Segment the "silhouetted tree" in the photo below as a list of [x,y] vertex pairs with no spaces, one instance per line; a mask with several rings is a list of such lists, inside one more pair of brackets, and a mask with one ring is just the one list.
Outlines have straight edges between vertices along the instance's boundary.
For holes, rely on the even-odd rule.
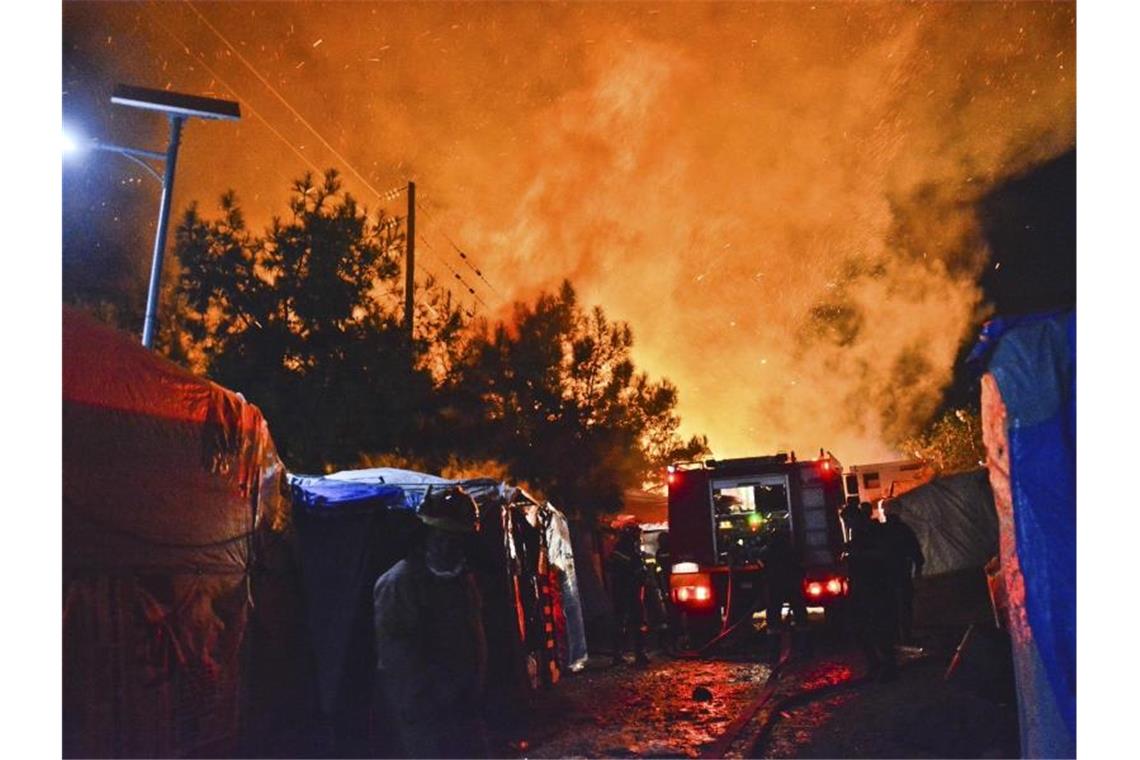
[[191,205],[177,231],[177,256],[182,268],[178,289],[183,340],[178,348],[190,363],[260,406],[269,422],[281,455],[291,469],[309,471],[357,465],[364,454],[414,449],[433,415],[435,377],[443,377],[464,324],[463,315],[430,280],[419,296],[416,341],[410,345],[402,329],[401,263],[404,241],[401,225],[381,213],[373,220],[342,187],[336,172],[330,169],[319,183],[308,174],[293,184],[288,218],[275,220],[262,236],[249,231],[234,193],[223,195],[218,219],[206,219]]
[[945,475],[977,469],[984,464],[985,454],[982,438],[980,414],[976,409],[965,408],[948,411],[931,421],[921,433],[900,443],[900,449],[915,458],[928,462],[938,474]]
[[451,388],[453,414],[460,444],[470,447],[463,455],[493,457],[505,463],[514,475],[534,485],[557,502],[588,511],[617,509],[623,490],[657,479],[666,462],[707,454],[707,440],[700,436],[685,442],[677,435],[676,388],[666,380],[652,382],[644,372],[637,372],[630,355],[634,339],[628,324],[609,321],[601,307],[583,310],[571,285],[565,281],[557,294],[540,293],[533,305],[516,303],[511,326],[501,323],[472,340],[467,358],[455,374]]

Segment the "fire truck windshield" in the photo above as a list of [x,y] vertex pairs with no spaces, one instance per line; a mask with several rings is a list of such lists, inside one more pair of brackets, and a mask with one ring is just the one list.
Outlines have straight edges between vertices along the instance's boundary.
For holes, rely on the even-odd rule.
[[782,474],[756,477],[715,479],[712,484],[717,561],[726,564],[748,564],[756,561],[761,551],[776,530],[790,528],[790,519],[787,480]]

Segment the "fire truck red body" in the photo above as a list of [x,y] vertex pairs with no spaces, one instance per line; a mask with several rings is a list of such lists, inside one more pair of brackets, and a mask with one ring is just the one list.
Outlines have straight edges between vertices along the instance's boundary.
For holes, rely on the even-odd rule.
[[713,638],[718,631],[763,608],[766,592],[761,560],[765,546],[776,530],[787,529],[805,573],[804,596],[807,606],[831,607],[846,595],[847,583],[840,561],[843,541],[839,513],[844,501],[842,466],[828,453],[815,460],[796,461],[792,454],[671,465],[667,474],[670,542],[674,564],[670,570],[671,600],[681,612],[692,644]]

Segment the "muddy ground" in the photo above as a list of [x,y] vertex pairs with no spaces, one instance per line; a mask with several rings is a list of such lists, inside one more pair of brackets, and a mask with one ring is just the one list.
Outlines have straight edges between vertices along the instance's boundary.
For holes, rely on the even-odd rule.
[[512,747],[514,755],[539,758],[586,757],[696,757],[723,733],[726,727],[752,700],[769,679],[769,666],[755,662],[705,661],[657,657],[644,669],[632,665],[612,666],[608,657],[593,662],[583,673],[568,675],[551,690],[536,695],[530,733],[524,745]]
[[[948,651],[927,651],[921,656],[901,657],[905,662],[897,679],[888,683],[865,679],[862,657],[849,650],[830,652],[810,663],[797,679],[800,696],[772,703],[768,730],[750,750],[749,756],[764,758],[992,758],[1020,756],[1016,705],[1012,692],[1004,690],[993,672],[971,675],[963,669],[947,679]],[[776,697],[794,693],[790,689]]]
[[925,660],[903,670],[898,680],[890,684],[868,683],[801,704],[784,706],[763,743],[754,749],[754,758],[990,758],[1019,756],[1015,706],[1011,704],[997,704],[945,683],[941,677],[943,664]]

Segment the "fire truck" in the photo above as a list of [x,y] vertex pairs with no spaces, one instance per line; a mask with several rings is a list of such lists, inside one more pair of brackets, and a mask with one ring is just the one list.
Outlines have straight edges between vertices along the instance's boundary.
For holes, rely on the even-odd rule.
[[765,606],[766,592],[762,556],[775,531],[788,530],[805,574],[803,593],[807,606],[830,608],[832,615],[847,593],[847,580],[840,561],[843,540],[839,514],[845,500],[841,464],[828,452],[821,452],[819,459],[796,461],[795,453],[671,465],[667,470],[669,531],[673,562],[670,573],[670,596],[681,617],[690,648],[698,648]]

